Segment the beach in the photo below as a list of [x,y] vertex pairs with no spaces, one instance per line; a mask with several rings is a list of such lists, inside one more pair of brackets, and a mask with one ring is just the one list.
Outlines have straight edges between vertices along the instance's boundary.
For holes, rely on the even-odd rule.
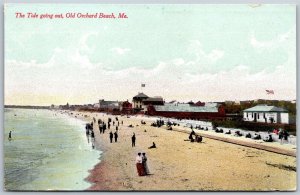
[[[277,190],[290,191],[296,189],[296,158],[292,156],[284,155],[212,139],[204,137],[202,143],[194,143],[184,140],[188,139],[188,134],[183,132],[173,131],[169,131],[162,127],[160,128],[150,126],[151,122],[145,116],[146,125],[141,125],[141,119],[134,116],[127,117],[125,116],[117,116],[120,122],[118,143],[109,143],[109,129],[105,131],[105,134],[99,134],[98,125],[94,125],[95,137],[95,146],[102,151],[100,162],[91,170],[89,176],[85,179],[93,184],[86,190],[93,191],[157,191],[172,190],[187,191],[272,191]],[[148,164],[151,174],[146,176],[138,176],[135,163],[135,158],[138,152],[145,152],[148,159]],[[88,122],[92,122],[93,118],[107,121],[109,116],[113,120],[117,117],[100,113],[88,113],[72,112],[72,116],[83,118]],[[136,147],[131,147],[131,137],[135,133],[136,137]],[[152,149],[148,149],[152,142],[156,143],[157,148]],[[115,126],[112,125],[110,129],[115,133]],[[133,128],[127,127],[133,124]],[[285,146],[277,146],[284,148]]]

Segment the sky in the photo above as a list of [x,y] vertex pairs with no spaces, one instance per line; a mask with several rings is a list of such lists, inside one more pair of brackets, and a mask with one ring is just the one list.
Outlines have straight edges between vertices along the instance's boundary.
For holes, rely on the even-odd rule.
[[[6,4],[5,9],[5,105],[38,105],[79,104],[96,103],[99,99],[125,101],[131,101],[133,96],[142,91],[149,96],[161,96],[167,101],[199,101],[206,102],[232,100],[267,99],[296,100],[296,5],[144,5],[64,4]],[[41,19],[37,18],[16,18],[15,12],[45,14],[85,13],[114,13],[117,17],[119,13],[126,13],[128,19],[88,18]],[[266,90],[274,90],[274,95],[267,95]],[[146,87],[141,88],[142,82]]]

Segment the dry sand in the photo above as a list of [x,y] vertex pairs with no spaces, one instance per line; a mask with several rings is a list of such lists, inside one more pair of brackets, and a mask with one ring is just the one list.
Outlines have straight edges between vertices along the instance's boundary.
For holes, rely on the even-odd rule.
[[[87,179],[93,185],[87,190],[110,191],[162,191],[166,190],[193,191],[265,191],[281,190],[288,191],[296,189],[296,157],[283,155],[211,139],[205,137],[202,143],[192,143],[184,140],[188,138],[188,134],[182,132],[168,131],[163,128],[151,127],[148,120],[146,125],[141,125],[140,120],[132,116],[130,118],[118,116],[119,120],[125,123],[119,127],[119,138],[117,143],[109,143],[109,134],[110,130],[106,130],[105,134],[99,134],[98,125],[94,125],[96,148],[102,151],[100,163],[96,165]],[[151,175],[140,177],[137,174],[135,163],[135,158],[138,152],[146,152],[148,159],[148,164]],[[108,115],[104,115],[100,113],[83,113],[73,112],[79,117],[86,115],[85,120],[91,122],[93,117],[107,121]],[[134,131],[136,135],[136,147],[131,147],[131,137]],[[152,142],[156,143],[157,149],[148,149]],[[115,126],[111,126],[112,132],[115,132]],[[131,123],[135,128],[128,128]],[[109,116],[114,120],[116,116]]]

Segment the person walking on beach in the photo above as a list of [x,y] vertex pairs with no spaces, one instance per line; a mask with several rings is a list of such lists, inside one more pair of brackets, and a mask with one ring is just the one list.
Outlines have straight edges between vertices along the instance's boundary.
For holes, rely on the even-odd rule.
[[117,142],[118,135],[117,130],[114,134],[115,142]]
[[146,175],[149,175],[150,174],[149,169],[147,163],[147,158],[145,153],[142,153],[142,162],[145,172]]
[[110,133],[110,143],[112,143],[113,137],[113,133],[111,131]]
[[110,129],[110,122],[108,122],[108,129]]
[[137,153],[139,154],[136,156],[136,163],[137,171],[139,176],[144,176],[145,175],[145,171],[142,163],[142,158],[141,153]]
[[105,132],[106,128],[106,124],[104,122],[103,124],[103,135]]
[[136,140],[135,133],[133,133],[132,140],[132,147],[135,147],[135,142]]
[[116,131],[118,131],[118,126],[116,126]]
[[102,124],[99,124],[99,129],[101,135],[102,132]]
[[95,137],[93,129],[91,132],[91,138],[94,139]]

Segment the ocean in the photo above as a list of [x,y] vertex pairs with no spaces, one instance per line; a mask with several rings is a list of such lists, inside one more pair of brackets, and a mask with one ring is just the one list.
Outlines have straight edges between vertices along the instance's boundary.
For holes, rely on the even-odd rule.
[[[48,110],[24,109],[5,109],[4,114],[4,187],[7,190],[20,191],[24,190],[28,191],[47,190],[84,190],[92,185],[84,180],[89,174],[88,170],[92,169],[100,160],[101,151],[93,149],[91,142],[88,142],[85,132],[85,122],[79,119],[75,118],[56,112]],[[9,131],[12,131],[12,140],[8,139],[9,135]]]

